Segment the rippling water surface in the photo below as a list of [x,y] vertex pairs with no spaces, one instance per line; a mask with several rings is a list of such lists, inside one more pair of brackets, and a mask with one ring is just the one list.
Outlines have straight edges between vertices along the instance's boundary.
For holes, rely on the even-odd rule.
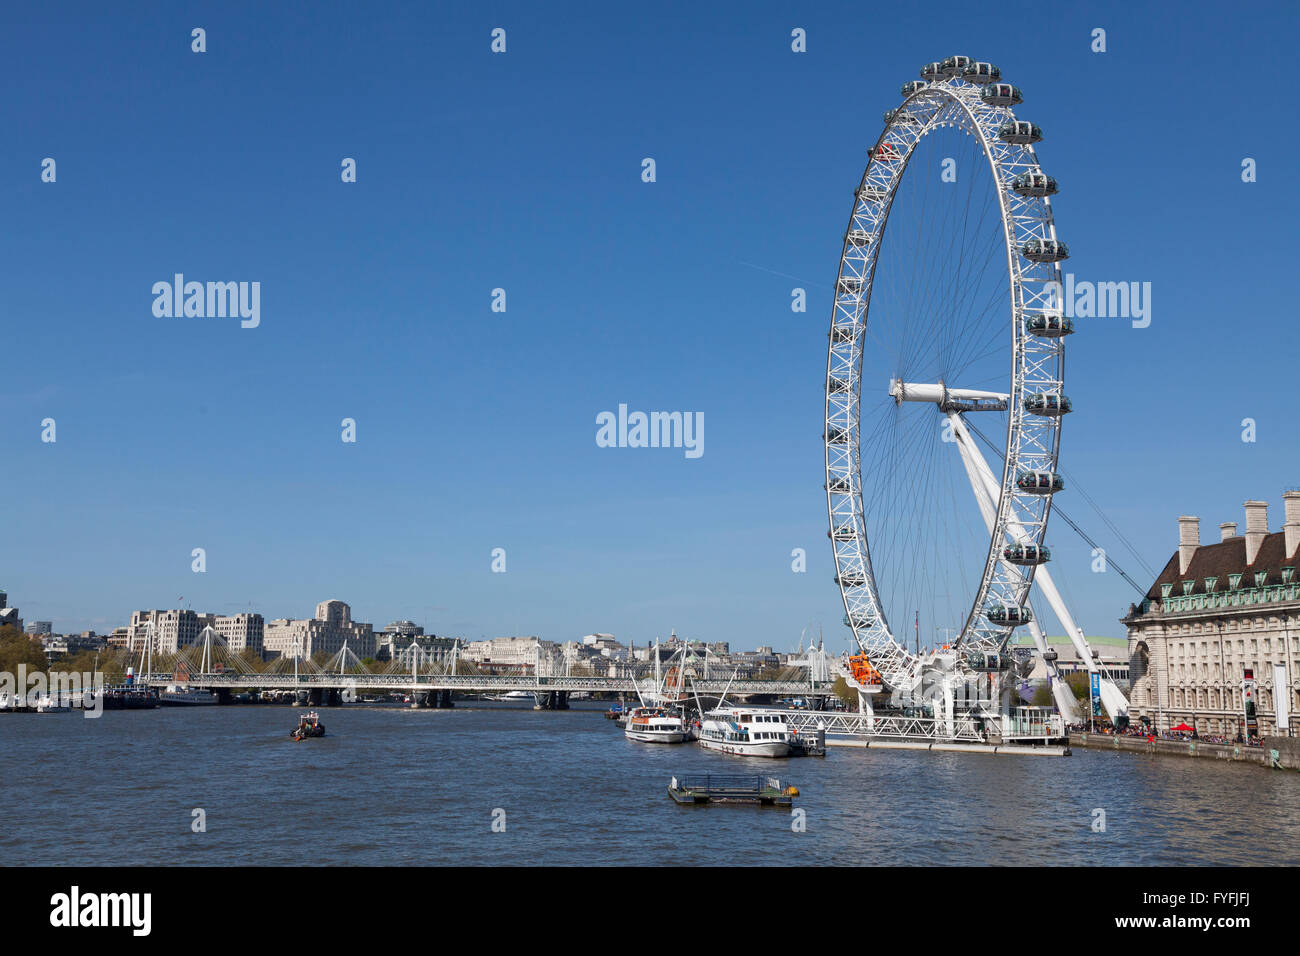
[[[446,711],[357,706],[321,710],[329,736],[296,744],[287,738],[299,711],[287,707],[243,706],[106,713],[95,721],[80,715],[1,715],[0,853],[7,864],[633,864],[934,864],[1165,865],[1300,864],[1300,774],[1209,760],[1078,750],[1069,758],[972,755],[832,748],[828,757],[783,761],[740,759],[680,746],[633,744],[595,708],[537,713],[526,707],[461,704]],[[743,807],[679,808],[665,793],[671,775],[709,770],[774,774],[799,787],[807,831],[793,833],[789,811]],[[191,833],[192,809],[206,810],[207,833]],[[1106,810],[1106,833],[1091,831],[1094,807]],[[505,810],[506,832],[491,831],[495,808]]]

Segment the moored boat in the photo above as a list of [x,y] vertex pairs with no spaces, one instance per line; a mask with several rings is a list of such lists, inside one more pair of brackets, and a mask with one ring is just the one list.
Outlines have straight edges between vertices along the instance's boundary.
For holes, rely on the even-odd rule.
[[218,703],[217,694],[178,684],[172,684],[159,694],[158,700],[159,706],[187,706],[214,705]]
[[708,712],[699,729],[698,740],[701,747],[737,756],[764,757],[777,758],[790,756],[790,731],[781,712],[752,707],[724,707]]
[[657,707],[636,707],[629,713],[625,729],[625,735],[628,739],[650,743],[682,743],[686,738],[686,728],[681,717],[665,708]]

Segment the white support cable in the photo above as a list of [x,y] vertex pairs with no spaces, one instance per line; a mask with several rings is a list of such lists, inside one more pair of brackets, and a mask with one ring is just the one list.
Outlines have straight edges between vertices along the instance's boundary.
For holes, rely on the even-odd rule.
[[[1101,670],[1081,629],[1076,624],[1046,567],[1040,565],[1036,570],[1034,582],[1045,597],[1084,665],[1090,674]],[[987,497],[992,495],[997,487],[992,474],[959,413],[949,412],[949,418],[965,465],[979,474],[984,493],[978,496],[988,521]],[[1113,718],[1127,713],[1128,701],[1107,674],[1101,673],[1102,702]],[[1012,542],[1019,542],[1029,537],[1018,525],[1010,524],[1007,530]],[[1035,643],[1042,641],[1041,654],[1047,649],[1039,627]],[[1052,683],[1055,689],[1059,681],[1059,677]],[[977,484],[972,474],[972,487]]]

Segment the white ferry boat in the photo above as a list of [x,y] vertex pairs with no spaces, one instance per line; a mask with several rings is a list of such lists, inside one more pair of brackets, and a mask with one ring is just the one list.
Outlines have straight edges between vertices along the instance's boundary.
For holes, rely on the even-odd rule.
[[786,757],[790,755],[789,730],[781,713],[752,707],[726,707],[710,711],[701,725],[698,738],[700,746],[732,755],[756,757]]
[[624,736],[633,740],[650,743],[682,743],[687,737],[686,728],[680,716],[660,707],[639,707],[632,709],[627,719]]

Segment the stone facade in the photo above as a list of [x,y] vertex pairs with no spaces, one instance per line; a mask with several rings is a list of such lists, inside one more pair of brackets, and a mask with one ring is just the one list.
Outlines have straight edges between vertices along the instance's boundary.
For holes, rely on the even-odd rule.
[[332,655],[338,652],[346,643],[350,651],[359,658],[375,657],[376,640],[371,623],[352,622],[349,605],[336,599],[319,603],[314,618],[305,620],[279,619],[265,623],[263,646],[267,656],[311,657],[320,652]]
[[149,625],[153,623],[155,643],[152,650],[156,654],[175,654],[179,648],[195,645],[202,630],[215,622],[215,615],[198,613],[188,609],[163,609],[133,611],[128,628],[128,649],[134,652],[144,647]]
[[235,615],[216,617],[213,627],[216,633],[220,635],[229,649],[234,653],[249,650],[261,655],[264,649],[264,635],[265,625],[263,617],[260,613],[243,613]]
[[154,654],[176,653],[179,649],[199,644],[205,628],[211,626],[233,652],[249,649],[261,654],[263,649],[263,617],[256,613],[245,613],[229,616],[197,612],[187,609],[153,610],[133,611],[123,643],[116,631],[109,643],[136,652],[143,648],[149,625],[153,623],[155,640]]
[[[1128,628],[1131,681],[1130,713],[1134,720],[1146,715],[1161,730],[1186,722],[1201,733],[1234,738],[1244,724],[1243,678],[1248,667],[1254,674],[1259,735],[1275,734],[1277,695],[1285,695],[1293,728],[1300,695],[1300,584],[1296,577],[1300,543],[1300,492],[1288,491],[1284,496],[1286,515],[1283,531],[1267,531],[1267,503],[1255,501],[1246,502],[1246,535],[1237,535],[1235,523],[1220,524],[1221,540],[1213,544],[1199,544],[1199,518],[1180,517],[1179,547],[1140,605],[1133,605],[1123,622]],[[1274,666],[1284,665],[1288,679],[1280,686],[1274,686]]]

